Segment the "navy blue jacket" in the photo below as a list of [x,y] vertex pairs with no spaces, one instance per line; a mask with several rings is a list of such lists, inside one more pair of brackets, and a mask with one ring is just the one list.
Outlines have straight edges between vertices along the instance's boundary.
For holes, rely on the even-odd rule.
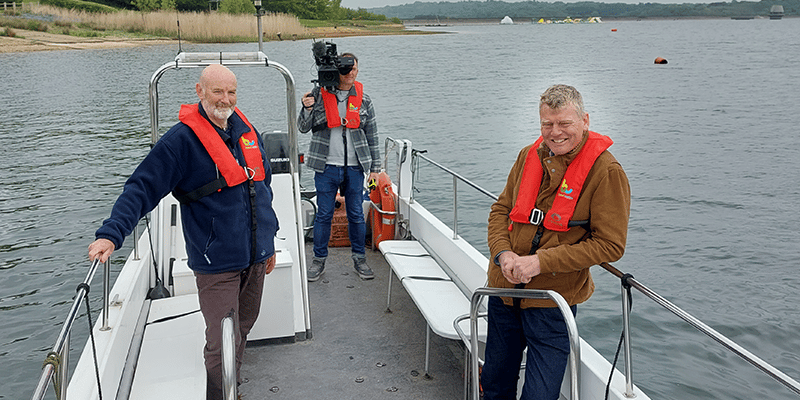
[[[189,267],[196,272],[207,273],[217,273],[241,270],[252,264],[266,260],[274,254],[274,237],[278,229],[278,220],[272,208],[271,171],[262,139],[258,134],[258,140],[264,162],[265,180],[256,183],[257,234],[255,259],[251,261],[251,209],[248,183],[226,188],[193,202],[181,205],[182,222]],[[113,242],[116,248],[120,248],[126,236],[130,234],[139,220],[156,206],[160,200],[170,192],[185,193],[190,192],[216,179],[218,175],[216,166],[198,138],[188,126],[180,121],[164,134],[126,182],[122,192],[112,209],[111,215],[96,232],[96,238],[104,238]],[[245,122],[234,113],[228,120],[228,128],[225,132],[214,126],[241,165],[246,165],[239,142],[241,135],[249,131]],[[203,108],[199,106],[201,114],[207,118]]]

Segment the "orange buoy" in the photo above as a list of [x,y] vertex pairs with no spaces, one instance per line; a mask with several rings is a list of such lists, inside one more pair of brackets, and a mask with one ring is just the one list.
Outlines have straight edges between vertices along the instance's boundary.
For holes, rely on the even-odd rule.
[[613,32],[617,32],[617,29],[616,28],[612,28],[611,31]]
[[668,61],[665,59],[661,57],[657,57],[654,62],[656,64],[668,64]]
[[387,214],[396,211],[395,200],[390,178],[384,170],[378,174],[378,178],[377,187],[370,192],[370,200],[376,205],[380,207],[380,212],[373,207],[370,212],[372,221],[372,242],[375,249],[381,241],[394,239],[395,235],[395,214]]

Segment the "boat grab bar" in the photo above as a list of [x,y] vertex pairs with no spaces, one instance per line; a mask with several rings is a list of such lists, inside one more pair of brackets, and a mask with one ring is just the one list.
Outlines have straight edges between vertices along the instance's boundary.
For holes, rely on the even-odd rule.
[[223,394],[225,400],[237,400],[237,395],[236,358],[235,329],[234,318],[233,320],[234,311],[232,310],[221,320],[221,334],[222,346],[221,350]]
[[569,305],[559,293],[549,290],[498,288],[481,287],[475,290],[471,299],[469,319],[470,319],[470,336],[465,333],[459,324],[466,316],[459,317],[454,322],[454,328],[464,342],[469,342],[469,362],[465,365],[469,371],[464,377],[469,380],[469,392],[466,398],[479,399],[480,392],[479,379],[478,335],[473,333],[478,332],[478,321],[480,305],[484,297],[498,296],[505,297],[550,300],[554,301],[564,317],[570,341],[570,350],[568,362],[570,375],[570,392],[572,400],[579,400],[580,372],[580,339],[576,322]]

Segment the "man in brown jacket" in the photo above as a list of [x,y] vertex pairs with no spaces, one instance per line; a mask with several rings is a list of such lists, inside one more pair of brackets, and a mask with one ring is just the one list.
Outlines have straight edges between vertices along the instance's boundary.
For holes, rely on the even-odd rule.
[[[592,265],[619,260],[624,253],[630,207],[630,188],[626,175],[617,160],[606,150],[613,142],[608,137],[589,131],[589,115],[585,111],[580,93],[571,86],[553,85],[540,96],[541,137],[533,144],[522,149],[508,176],[506,187],[491,208],[488,227],[488,243],[492,258],[488,272],[489,287],[553,290],[561,294],[576,314],[577,305],[591,297],[594,287],[589,269]],[[485,400],[516,399],[518,373],[524,348],[528,347],[525,380],[521,399],[557,400],[569,355],[569,340],[563,316],[550,300],[520,300],[492,297],[489,301],[489,323],[485,363],[481,377]]]

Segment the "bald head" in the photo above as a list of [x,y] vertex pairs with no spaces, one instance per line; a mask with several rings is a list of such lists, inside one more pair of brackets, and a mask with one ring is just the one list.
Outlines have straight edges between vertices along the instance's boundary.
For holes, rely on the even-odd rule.
[[236,104],[236,99],[237,81],[234,73],[224,66],[219,64],[212,64],[205,68],[202,72],[196,87],[196,91],[203,107],[211,122],[223,129],[227,129],[227,120],[234,111]]
[[236,83],[236,78],[234,73],[226,67],[220,64],[213,64],[204,68],[200,76],[198,84],[203,85],[207,85],[210,83],[221,81],[225,81],[232,82],[235,87]]

